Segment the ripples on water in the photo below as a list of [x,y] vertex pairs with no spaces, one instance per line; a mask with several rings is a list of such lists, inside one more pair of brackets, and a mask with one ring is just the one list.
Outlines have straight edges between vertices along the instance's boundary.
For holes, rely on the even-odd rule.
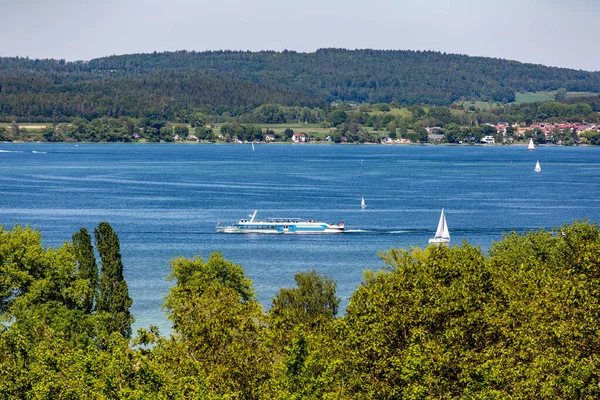
[[[170,285],[164,278],[169,272],[168,262],[172,257],[201,255],[206,259],[211,251],[221,250],[226,258],[242,265],[256,286],[260,301],[266,308],[279,288],[294,285],[293,274],[312,269],[336,279],[343,307],[362,279],[363,270],[383,266],[376,252],[396,247],[425,246],[436,229],[440,209],[444,206],[454,245],[463,239],[486,248],[502,237],[502,232],[549,228],[584,218],[596,223],[600,218],[600,148],[541,147],[532,153],[520,147],[257,145],[254,152],[249,145],[165,145],[131,144],[124,145],[0,144],[0,224],[29,224],[40,229],[48,246],[59,246],[83,225],[91,231],[101,221],[109,221],[119,234],[126,276],[134,302],[135,328],[156,324],[165,330],[168,324],[160,307]],[[230,222],[244,217],[258,208],[260,217],[302,217],[336,223],[344,219],[349,232],[342,235],[288,236],[216,234],[214,227],[218,221]],[[542,164],[542,173],[532,172],[537,160]],[[368,207],[361,211],[360,199],[364,194]]]

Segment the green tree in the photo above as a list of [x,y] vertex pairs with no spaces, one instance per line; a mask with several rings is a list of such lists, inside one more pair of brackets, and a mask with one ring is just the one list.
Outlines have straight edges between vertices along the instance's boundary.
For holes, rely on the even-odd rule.
[[7,136],[6,135],[7,130],[6,129],[4,126],[0,126],[0,141],[4,141],[8,140]]
[[91,313],[94,305],[98,290],[98,269],[91,240],[91,236],[83,226],[78,232],[72,236],[72,244],[78,271],[79,278],[86,280],[87,284],[83,301],[84,309],[87,313]]
[[254,300],[254,293],[251,280],[245,277],[241,267],[225,260],[220,253],[212,253],[206,263],[199,257],[192,260],[181,258],[171,260],[172,271],[168,278],[176,281],[168,295],[165,304],[168,315],[179,340],[168,343],[167,351],[176,357],[172,367],[178,369],[182,366],[193,371],[195,375],[205,376],[207,384],[213,392],[221,396],[233,394],[239,398],[259,398],[258,394],[265,390],[271,376],[274,354],[270,354],[266,345],[266,326],[260,304]]
[[600,132],[596,131],[586,131],[581,133],[581,137],[586,139],[590,144],[595,145],[600,145]]
[[48,142],[56,142],[63,141],[63,139],[59,133],[52,127],[46,127],[44,131],[43,136]]
[[0,227],[0,321],[2,321],[1,338],[5,330],[10,329],[24,348],[44,342],[48,332],[53,331],[60,335],[67,344],[74,346],[85,346],[93,340],[94,322],[92,316],[84,311],[84,299],[89,292],[87,288],[88,280],[81,279],[76,269],[75,258],[72,245],[66,244],[57,249],[45,249],[42,245],[41,233],[32,229],[15,226],[12,230],[6,231]]
[[107,329],[107,333],[118,332],[126,338],[131,337],[131,325],[133,318],[129,311],[132,301],[128,293],[128,287],[123,275],[123,266],[120,251],[120,243],[117,235],[108,222],[101,222],[94,231],[96,242],[96,247],[100,255],[102,268],[101,269],[99,291],[95,309],[100,312],[104,312],[109,315]]
[[289,128],[286,128],[284,132],[284,134],[287,138],[291,139],[294,134],[294,133],[293,129]]
[[567,94],[567,90],[564,88],[559,88],[554,95],[554,99],[557,101],[561,101],[565,100]]
[[193,121],[194,127],[203,127],[207,122],[207,118],[205,114],[203,113],[198,112],[194,114],[194,115]]
[[19,139],[20,135],[20,128],[16,121],[14,119],[11,123],[10,129],[11,131],[11,135],[13,139]]
[[331,116],[331,125],[335,127],[343,123],[347,123],[348,117],[347,112],[339,110],[341,111],[335,111]]
[[325,276],[321,276],[313,270],[305,273],[299,273],[294,276],[297,286],[296,288],[282,288],[273,299],[270,314],[273,319],[290,327],[300,324],[305,325],[317,324],[321,320],[328,320],[334,318],[337,313],[340,300],[335,294],[336,288],[336,283]]
[[378,103],[373,105],[373,108],[379,111],[384,112],[389,112],[390,110],[390,105],[389,105],[385,103]]
[[186,139],[189,134],[189,129],[187,125],[179,124],[178,124],[174,126],[174,134],[179,136],[180,140],[186,140]]

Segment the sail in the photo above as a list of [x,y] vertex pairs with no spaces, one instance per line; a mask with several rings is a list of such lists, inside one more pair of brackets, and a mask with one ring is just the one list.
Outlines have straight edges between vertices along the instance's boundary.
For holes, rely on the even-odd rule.
[[447,239],[449,242],[450,238],[450,235],[446,221],[445,217],[444,215],[443,223],[444,227],[443,225],[442,239]]
[[534,169],[535,172],[539,172],[541,171],[541,167],[539,162],[538,160]]
[[444,209],[443,208],[441,214],[440,218],[435,236],[437,238],[441,238],[448,239],[451,237],[450,236],[449,232],[444,213]]
[[430,239],[429,242],[438,245],[441,243],[450,243],[450,236],[444,213],[444,209],[442,209],[438,226],[434,238]]
[[361,208],[364,208],[362,209],[366,208],[365,200],[364,199],[364,195],[361,200]]
[[533,140],[531,137],[528,145],[528,150],[535,150],[535,146],[534,145]]

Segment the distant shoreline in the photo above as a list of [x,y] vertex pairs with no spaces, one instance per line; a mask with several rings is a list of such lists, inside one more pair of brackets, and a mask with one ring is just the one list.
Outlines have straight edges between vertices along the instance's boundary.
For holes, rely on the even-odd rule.
[[[256,146],[267,145],[301,145],[336,145],[349,146],[353,145],[382,146],[439,146],[462,147],[527,147],[528,143],[498,144],[468,143],[459,144],[457,143],[371,143],[373,142],[357,143],[307,142],[303,143],[281,142],[254,142]],[[16,144],[45,144],[54,145],[65,144],[76,145],[83,144],[87,145],[94,144],[98,144],[113,145],[117,144],[134,145],[177,145],[234,145],[238,146],[251,145],[252,142],[237,143],[217,142],[150,142],[146,141],[124,142],[74,142],[66,141],[62,142],[20,141],[13,141],[11,142],[0,142],[0,144],[5,144],[9,145]],[[580,144],[569,146],[558,144],[540,144],[535,147],[597,147],[589,144]]]

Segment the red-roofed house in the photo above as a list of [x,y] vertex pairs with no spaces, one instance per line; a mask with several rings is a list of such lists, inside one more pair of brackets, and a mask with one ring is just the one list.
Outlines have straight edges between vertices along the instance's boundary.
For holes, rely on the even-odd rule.
[[307,141],[306,140],[306,136],[304,134],[298,133],[294,133],[292,137],[292,141],[296,143],[303,142]]

